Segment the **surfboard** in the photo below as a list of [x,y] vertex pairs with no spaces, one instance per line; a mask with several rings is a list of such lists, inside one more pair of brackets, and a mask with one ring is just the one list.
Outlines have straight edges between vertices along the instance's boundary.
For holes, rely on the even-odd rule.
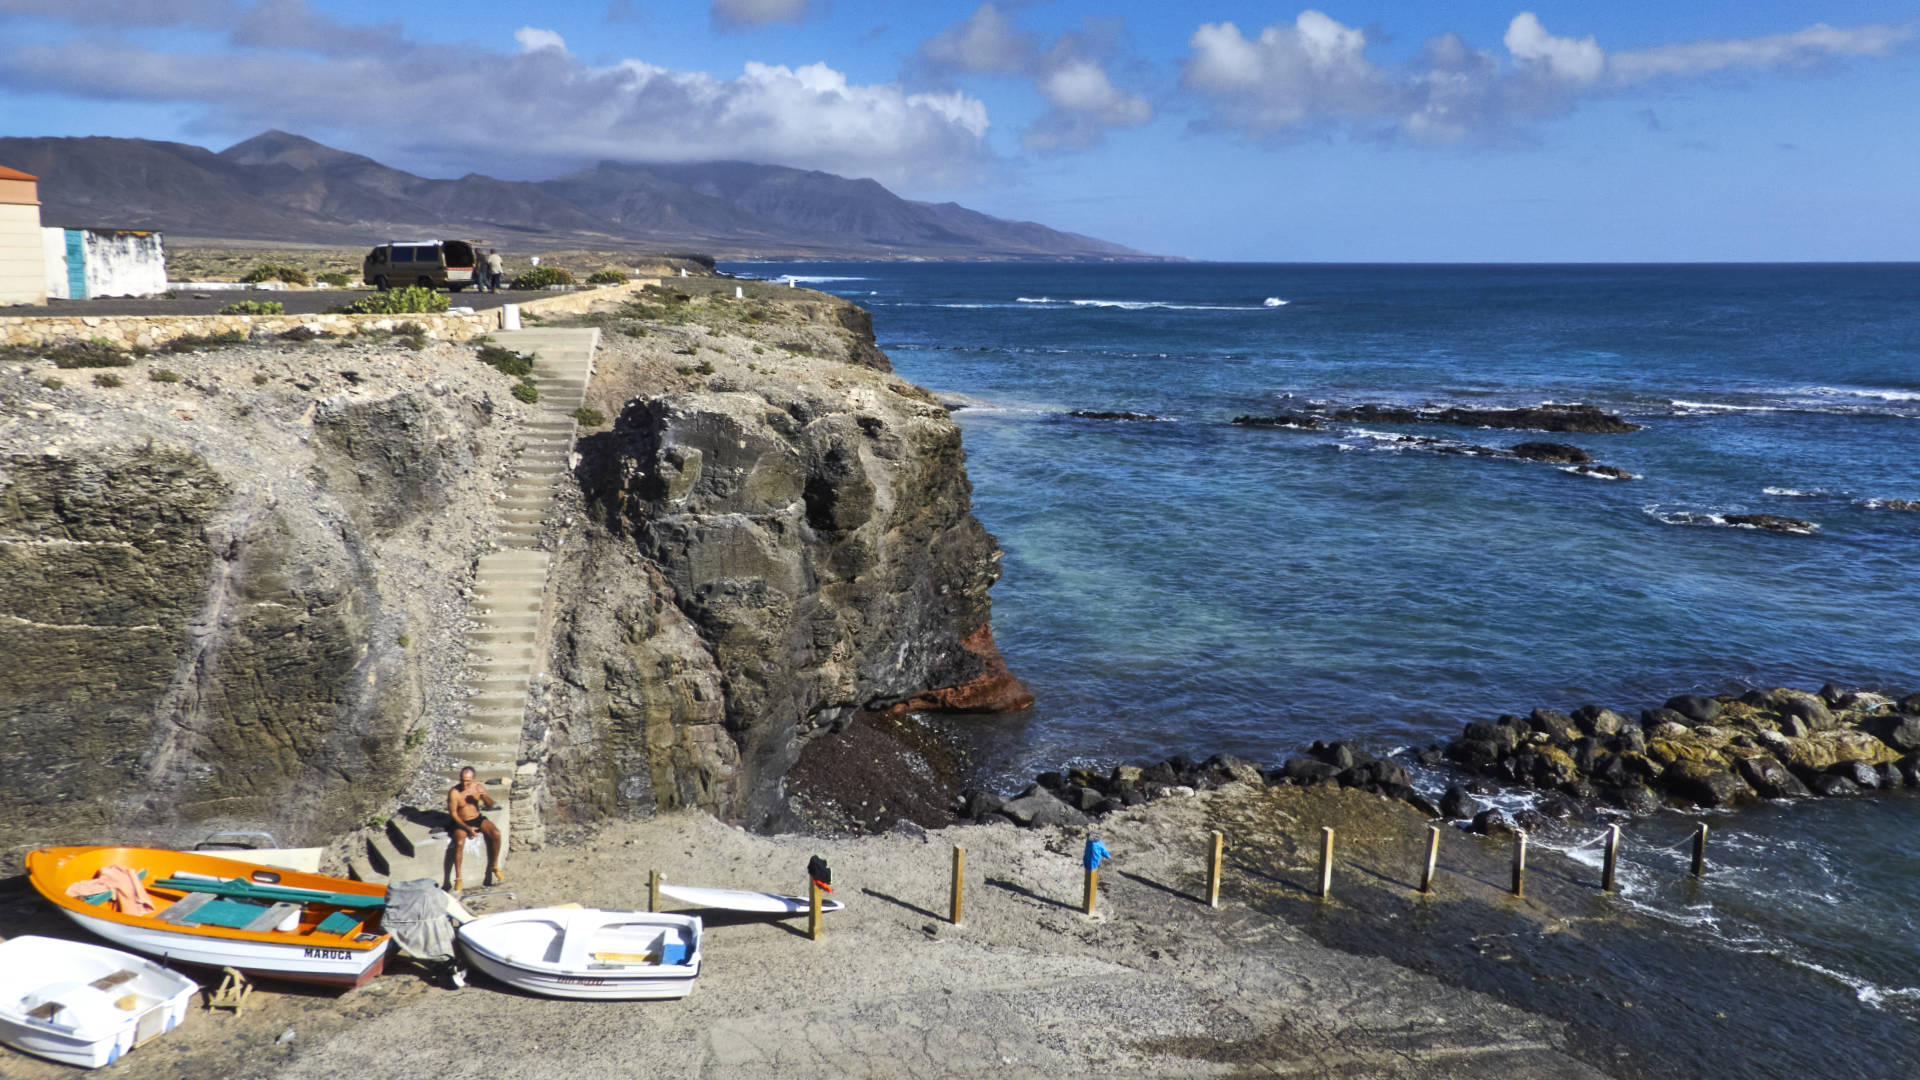
[[[661,883],[659,890],[662,896],[699,909],[782,915],[804,914],[811,910],[808,898],[745,890],[698,887]],[[844,905],[838,899],[822,898],[822,912],[840,911]]]

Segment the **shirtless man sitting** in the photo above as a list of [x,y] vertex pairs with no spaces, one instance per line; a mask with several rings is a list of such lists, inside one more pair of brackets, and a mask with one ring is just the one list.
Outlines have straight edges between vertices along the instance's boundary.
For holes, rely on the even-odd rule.
[[488,868],[482,885],[504,883],[504,876],[498,866],[502,838],[498,828],[482,815],[482,810],[494,810],[498,806],[478,781],[473,766],[466,766],[461,769],[459,782],[449,790],[448,811],[453,820],[450,843],[453,862],[453,890],[458,891],[464,888],[463,859],[466,840],[476,835],[484,836],[488,857]]

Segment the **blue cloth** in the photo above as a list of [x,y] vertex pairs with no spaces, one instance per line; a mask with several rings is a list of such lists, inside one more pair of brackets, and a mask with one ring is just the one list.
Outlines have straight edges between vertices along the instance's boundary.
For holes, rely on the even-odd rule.
[[1112,857],[1108,849],[1101,841],[1095,839],[1089,839],[1086,846],[1083,859],[1084,868],[1088,870],[1097,870],[1102,862]]

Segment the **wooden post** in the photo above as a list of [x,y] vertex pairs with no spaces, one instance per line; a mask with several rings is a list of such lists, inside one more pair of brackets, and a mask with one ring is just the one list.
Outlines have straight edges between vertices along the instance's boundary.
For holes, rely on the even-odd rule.
[[1207,883],[1207,903],[1210,908],[1218,908],[1224,840],[1223,833],[1214,830],[1211,834],[1211,847]]
[[1429,843],[1420,883],[1419,891],[1423,894],[1432,895],[1433,885],[1441,836],[1441,832],[1438,826],[1429,825]]
[[1084,914],[1091,916],[1095,912],[1099,871],[1097,868],[1085,870]]
[[1708,829],[1708,824],[1700,823],[1694,840],[1691,873],[1696,878],[1704,876],[1706,869],[1705,858]]
[[1610,825],[1605,846],[1601,887],[1604,892],[1612,892],[1616,890],[1616,879],[1618,852],[1620,840],[1620,828],[1617,823]]
[[1525,833],[1516,831],[1512,868],[1512,893],[1517,897],[1524,897],[1524,884],[1526,849],[1527,838]]
[[1320,900],[1325,901],[1330,899],[1333,864],[1333,856],[1335,831],[1333,827],[1323,827],[1323,838],[1321,854],[1320,893]]
[[648,911],[657,913],[660,909],[660,891],[661,879],[659,870],[655,869],[649,871],[649,902]]
[[957,845],[953,847],[950,916],[950,924],[957,926],[961,924],[962,918],[965,852],[963,847]]
[[821,938],[823,922],[822,915],[822,889],[818,881],[810,881],[810,906],[809,935],[811,939],[817,941]]

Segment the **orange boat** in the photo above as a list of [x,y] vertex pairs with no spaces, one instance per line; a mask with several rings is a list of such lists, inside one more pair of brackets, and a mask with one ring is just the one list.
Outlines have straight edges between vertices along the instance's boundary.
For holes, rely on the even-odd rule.
[[[381,926],[386,886],[310,873],[267,869],[255,864],[199,853],[159,849],[103,846],[40,849],[26,856],[29,879],[38,892],[82,927],[121,946],[180,963],[234,968],[252,975],[342,987],[358,986],[382,971],[390,939]],[[92,897],[69,895],[70,887],[97,879],[107,869],[109,878],[138,878],[156,909],[145,913],[120,910],[140,906],[120,893],[102,892]],[[108,869],[123,868],[127,876]]]

